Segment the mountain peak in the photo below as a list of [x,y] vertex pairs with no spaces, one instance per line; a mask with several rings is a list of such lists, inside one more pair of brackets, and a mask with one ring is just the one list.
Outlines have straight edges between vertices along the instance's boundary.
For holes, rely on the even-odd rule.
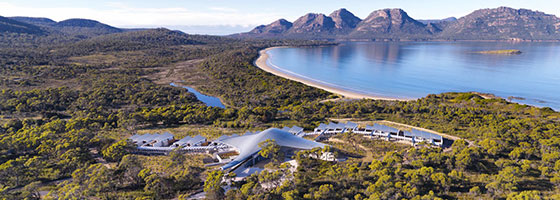
[[276,21],[275,21],[270,24],[266,25],[261,25],[257,27],[248,33],[255,34],[270,34],[272,35],[281,34],[285,32],[292,27],[292,23],[284,19],[280,19]]
[[350,14],[354,15],[346,9],[345,8],[341,8],[339,9],[334,11],[329,15],[330,17],[335,16],[337,16]]
[[361,22],[361,19],[355,16],[355,15],[344,8],[335,11],[328,16],[335,22],[335,27],[338,29],[352,29],[356,27],[359,22]]
[[553,15],[546,14],[542,12],[525,9],[517,9],[506,7],[500,7],[498,8],[477,10],[468,15],[458,19],[456,23],[450,25],[441,33],[446,37],[452,37],[460,39],[477,39],[481,38],[502,40],[506,40],[514,38],[519,39],[558,39],[560,36],[560,18]]
[[313,13],[309,13],[295,20],[292,27],[289,31],[291,33],[319,33],[319,32],[323,33],[332,31],[334,29],[335,25],[334,21],[329,17],[323,14]]
[[415,35],[419,35],[423,36],[430,35],[431,31],[423,24],[411,18],[404,10],[396,8],[397,9],[387,9],[377,10],[373,12],[366,18],[360,22],[354,31],[352,35],[366,37],[373,34],[380,35],[384,35],[387,37],[394,37],[401,34],[410,36]]
[[453,17],[442,19],[415,20],[402,9],[398,8],[390,8],[377,10],[370,13],[366,18],[362,20],[343,8],[337,10],[328,15],[313,13],[309,13],[297,19],[293,24],[281,19],[266,26],[259,26],[248,34],[238,34],[243,37],[276,37],[316,39],[365,40],[373,39],[378,40],[429,40],[433,39],[452,40],[560,40],[560,18],[546,13],[524,9],[516,9],[508,7],[500,7],[477,10],[459,19]]

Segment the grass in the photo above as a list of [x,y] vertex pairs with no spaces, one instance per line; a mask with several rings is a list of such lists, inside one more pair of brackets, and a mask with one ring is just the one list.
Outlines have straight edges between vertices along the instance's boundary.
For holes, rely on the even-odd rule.
[[504,50],[497,50],[481,51],[476,52],[474,53],[487,54],[505,54],[510,55],[519,54],[523,53],[519,50],[515,49],[508,49]]
[[386,141],[354,134],[348,135],[346,138],[344,134],[340,134],[333,137],[326,142],[334,147],[350,154],[363,156],[359,160],[366,162],[370,162],[375,159],[381,159],[386,152],[399,151],[405,149],[412,148],[409,144],[405,144],[391,141]]
[[254,132],[255,131],[261,131],[264,129],[252,128],[224,128],[216,127],[208,125],[183,125],[178,127],[164,128],[154,128],[138,130],[137,132],[140,134],[153,133],[161,133],[168,132],[174,135],[177,140],[186,136],[193,136],[200,135],[205,137],[209,140],[213,140],[218,138],[223,135],[230,135],[235,134],[242,135],[248,131]]

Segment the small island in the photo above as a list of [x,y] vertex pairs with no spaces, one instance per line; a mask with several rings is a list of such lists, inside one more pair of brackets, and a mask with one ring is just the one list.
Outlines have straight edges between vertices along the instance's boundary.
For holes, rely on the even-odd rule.
[[506,50],[497,50],[483,51],[479,51],[474,53],[485,54],[497,54],[514,55],[521,54],[522,52],[522,51],[515,49],[510,49]]

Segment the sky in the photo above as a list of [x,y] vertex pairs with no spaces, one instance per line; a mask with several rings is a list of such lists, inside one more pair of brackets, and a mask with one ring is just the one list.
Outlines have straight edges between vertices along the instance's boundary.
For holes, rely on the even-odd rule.
[[328,15],[333,11],[344,7],[362,19],[375,10],[387,8],[402,8],[412,17],[416,19],[440,19],[453,16],[459,18],[481,8],[493,8],[504,6],[536,10],[560,16],[560,0],[419,0],[283,0],[187,0],[111,0],[0,0],[0,16],[19,16],[46,17],[58,21],[71,18],[82,18],[93,19],[114,26],[124,28],[147,28],[164,27],[194,34],[212,34],[221,35],[247,31],[258,25],[270,23],[280,18],[292,21],[307,13],[323,13]]

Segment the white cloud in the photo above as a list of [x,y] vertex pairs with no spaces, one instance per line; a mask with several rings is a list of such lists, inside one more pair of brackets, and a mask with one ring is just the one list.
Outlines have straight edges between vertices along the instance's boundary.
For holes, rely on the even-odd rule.
[[221,7],[210,7],[210,10],[224,12],[238,12],[238,10],[233,8]]
[[281,17],[281,15],[269,12],[263,13],[251,13],[241,12],[235,9],[222,7],[212,7],[205,10],[193,10],[186,8],[179,7],[159,8],[146,8],[132,7],[122,3],[110,3],[103,9],[97,9],[78,7],[58,7],[54,8],[42,7],[25,7],[10,3],[6,3],[0,2],[0,13],[4,16],[18,16],[47,17],[52,19],[58,21],[70,18],[84,18],[97,20],[115,26],[137,27],[148,26],[166,26],[189,25],[219,25],[242,26],[253,26],[259,24],[267,24]]

